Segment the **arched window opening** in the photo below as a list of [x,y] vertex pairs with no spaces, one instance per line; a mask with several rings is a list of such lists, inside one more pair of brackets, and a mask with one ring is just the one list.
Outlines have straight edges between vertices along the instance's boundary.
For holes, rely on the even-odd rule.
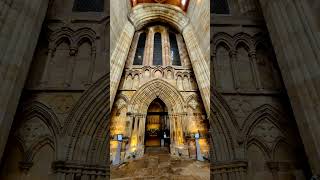
[[142,65],[143,61],[144,53],[146,38],[146,33],[141,33],[139,37],[138,43],[134,59],[133,64],[134,65]]
[[162,65],[162,45],[161,34],[159,33],[155,33],[154,38],[154,42],[153,59],[153,65]]
[[177,42],[176,36],[175,34],[170,32],[169,34],[170,44],[170,54],[172,62],[172,65],[177,66],[181,66],[181,62],[180,58],[178,45]]
[[213,1],[210,5],[210,7],[211,13],[216,14],[230,14],[230,12],[228,2],[227,0],[213,0]]

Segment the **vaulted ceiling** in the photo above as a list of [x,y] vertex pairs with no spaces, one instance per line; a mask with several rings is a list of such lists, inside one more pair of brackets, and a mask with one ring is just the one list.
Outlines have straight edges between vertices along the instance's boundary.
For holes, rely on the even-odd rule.
[[189,0],[131,0],[132,2],[132,6],[135,6],[140,3],[156,3],[169,4],[174,5],[180,7],[183,11],[187,11],[188,6],[189,2]]

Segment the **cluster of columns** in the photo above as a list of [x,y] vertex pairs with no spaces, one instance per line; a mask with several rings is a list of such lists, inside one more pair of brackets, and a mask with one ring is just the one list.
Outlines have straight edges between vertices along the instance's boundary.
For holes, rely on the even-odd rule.
[[311,167],[312,173],[320,175],[320,133],[319,129],[320,125],[320,74],[320,33],[318,32],[316,23],[312,18],[310,7],[308,6],[307,1],[295,0],[260,0],[263,12],[270,34],[272,42],[275,48],[278,62],[294,113],[299,130]]
[[[47,84],[50,82],[53,83],[52,80],[52,75],[57,72],[51,72],[50,70],[52,64],[54,63],[56,50],[56,45],[53,41],[49,43],[48,53],[45,64],[44,68],[44,72],[40,83],[45,86],[51,84]],[[74,77],[74,72],[76,67],[76,63],[78,54],[78,48],[80,47],[70,47],[69,55],[68,59],[67,68],[67,74],[64,80],[64,85],[68,87],[72,85]],[[96,56],[96,49],[94,46],[92,49],[91,47],[90,59],[90,63],[87,76],[85,82],[87,83],[84,85],[89,85],[93,83],[92,78],[93,78],[94,68]],[[60,58],[62,57],[57,57]]]
[[[253,51],[249,53],[250,62],[253,75],[254,75],[254,80],[256,89],[263,89],[263,87],[261,81],[260,75],[258,67],[258,62],[255,51]],[[235,90],[240,89],[241,85],[239,84],[240,82],[239,77],[238,73],[239,74],[237,67],[237,60],[238,62],[237,56],[237,52],[233,50],[234,51],[230,51],[229,55],[231,59],[231,70],[233,79],[233,83]],[[218,82],[219,77],[215,73],[215,82]],[[212,59],[216,59],[216,52],[215,53],[214,51]],[[215,83],[218,88],[221,88],[221,86],[219,83]]]
[[[152,26],[147,28],[147,30],[141,32],[140,31],[138,39],[140,37],[141,33],[146,33],[147,36],[145,46],[143,62],[143,65],[148,66],[152,66],[153,64],[154,41],[154,38],[156,33],[160,33],[161,34],[162,48],[162,66],[170,66],[172,65],[172,61],[170,45],[169,32],[169,28],[164,26],[159,26],[161,25],[157,26]],[[136,53],[134,50],[133,53]]]
[[48,0],[30,0],[26,1],[16,0],[0,0],[0,5],[1,9],[0,14],[0,80],[1,84],[0,89],[0,160],[2,157],[11,127],[20,97],[29,69],[41,29],[48,7]]

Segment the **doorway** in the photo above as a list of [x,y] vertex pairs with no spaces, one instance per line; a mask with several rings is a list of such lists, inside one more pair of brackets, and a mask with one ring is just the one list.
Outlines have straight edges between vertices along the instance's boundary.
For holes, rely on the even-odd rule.
[[165,147],[169,148],[170,144],[170,127],[167,108],[163,101],[161,99],[157,98],[149,105],[149,107],[147,113],[145,129],[145,146],[146,148],[151,147]]

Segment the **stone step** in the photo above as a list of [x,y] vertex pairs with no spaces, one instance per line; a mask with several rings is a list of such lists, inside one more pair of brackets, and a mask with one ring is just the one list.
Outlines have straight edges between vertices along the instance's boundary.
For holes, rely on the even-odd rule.
[[169,151],[169,147],[146,147],[145,149],[145,153],[152,153],[163,154],[167,154],[171,151]]

